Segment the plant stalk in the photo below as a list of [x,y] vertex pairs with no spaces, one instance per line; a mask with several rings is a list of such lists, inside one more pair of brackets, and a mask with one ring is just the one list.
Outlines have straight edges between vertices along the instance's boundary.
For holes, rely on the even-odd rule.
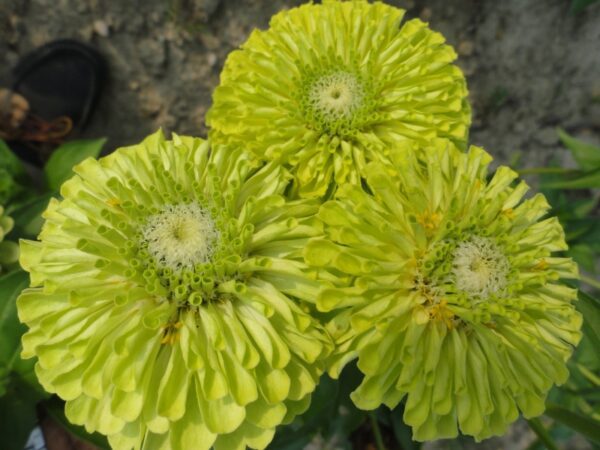
[[558,167],[536,167],[534,168],[527,168],[519,170],[518,172],[520,176],[524,175],[539,174],[557,174],[576,173],[581,171],[573,169],[566,169]]
[[373,412],[372,410],[369,414],[370,419],[373,433],[375,438],[377,449],[378,450],[386,450],[380,428],[376,418],[374,410]]
[[600,289],[600,282],[592,278],[585,275],[580,275],[580,280],[585,283],[597,289]]

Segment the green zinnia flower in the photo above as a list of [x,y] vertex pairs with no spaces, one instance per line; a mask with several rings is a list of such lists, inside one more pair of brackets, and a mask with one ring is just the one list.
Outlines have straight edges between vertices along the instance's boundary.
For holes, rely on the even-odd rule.
[[4,241],[5,236],[13,229],[14,223],[12,218],[4,214],[4,209],[2,205],[0,205],[0,273],[2,273],[2,266],[16,263],[19,253],[17,244],[10,241]]
[[370,4],[365,1],[340,2],[330,0],[318,5],[310,4],[274,15],[268,31],[254,31],[246,43],[229,55],[213,97],[213,105],[206,118],[214,142],[243,143],[261,159],[280,161],[294,167],[297,193],[302,196],[320,196],[326,192],[331,182],[360,184],[367,163],[372,160],[386,160],[388,146],[403,140],[426,141],[437,136],[447,137],[464,147],[470,118],[466,84],[460,69],[452,64],[456,57],[454,50],[445,44],[443,36],[430,30],[426,24],[416,19],[402,23],[404,11],[378,2]]
[[319,205],[311,201],[286,202],[281,195],[290,179],[276,164],[256,168],[240,150],[209,147],[204,140],[177,136],[166,142],[159,132],[137,146],[121,149],[99,161],[88,159],[75,168],[76,175],[61,187],[62,201],[53,200],[44,214],[46,221],[38,242],[22,241],[21,265],[30,272],[32,286],[18,298],[19,318],[30,327],[23,339],[23,358],[37,356],[36,373],[43,387],[66,400],[66,415],[72,422],[106,435],[114,449],[219,449],[264,448],[272,439],[275,427],[305,410],[322,370],[321,360],[332,348],[327,334],[298,304],[297,299],[313,300],[320,285],[307,275],[301,254],[308,238],[321,234],[314,217]]
[[565,365],[580,337],[581,318],[571,303],[576,297],[576,290],[559,283],[559,278],[577,278],[577,268],[571,259],[553,256],[553,252],[566,250],[563,231],[556,217],[542,219],[550,207],[541,193],[521,202],[527,187],[524,182],[514,183],[516,172],[501,166],[489,182],[485,180],[491,156],[474,146],[465,154],[446,141],[438,140],[429,148],[398,150],[394,168],[376,163],[367,166],[367,183],[373,196],[352,185],[340,189],[338,200],[325,203],[318,216],[324,221],[329,240],[312,240],[304,253],[310,265],[331,267],[347,278],[338,289],[327,289],[319,296],[317,306],[324,311],[340,309],[330,326],[339,347],[330,371],[334,377],[345,363],[358,355],[358,367],[366,376],[351,398],[362,409],[373,409],[383,403],[393,408],[406,396],[404,420],[413,427],[415,439],[425,440],[457,436],[458,428],[479,440],[505,431],[521,412],[528,418],[543,413],[545,398],[552,385],[565,382],[569,374]]

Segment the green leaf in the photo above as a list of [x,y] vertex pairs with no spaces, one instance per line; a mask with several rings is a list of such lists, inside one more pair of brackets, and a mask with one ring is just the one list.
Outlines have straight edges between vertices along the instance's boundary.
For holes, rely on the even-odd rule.
[[574,176],[566,176],[560,180],[549,182],[540,182],[540,189],[585,189],[600,188],[600,168],[592,171],[582,172]]
[[359,409],[355,406],[350,397],[350,393],[356,389],[360,384],[364,376],[357,367],[355,361],[345,367],[341,373],[339,379],[338,405],[338,409],[333,426],[334,429],[344,435],[349,435],[359,427],[365,420],[367,416],[367,412]]
[[278,432],[273,440],[268,446],[268,450],[304,450],[308,446],[311,441],[311,436],[306,433],[303,429],[292,431],[290,431],[287,426],[282,428],[286,431],[281,433],[281,429],[278,428]]
[[105,436],[98,433],[89,433],[81,426],[71,424],[66,417],[64,413],[64,402],[56,396],[54,395],[47,400],[43,402],[44,408],[51,417],[60,425],[72,434],[81,440],[92,444],[102,450],[110,450],[110,446]]
[[580,12],[588,6],[598,1],[599,0],[573,0],[571,4],[571,12],[575,14]]
[[592,249],[588,246],[584,244],[579,244],[573,246],[569,248],[567,254],[571,257],[583,268],[589,272],[595,273],[596,256]]
[[0,244],[0,266],[5,266],[14,264],[18,261],[19,253],[19,249],[18,245],[14,242],[10,241],[2,241]]
[[576,305],[578,310],[580,311],[584,319],[583,327],[583,331],[593,344],[596,349],[600,349],[600,301],[583,292],[580,289],[579,294],[579,300]]
[[565,228],[567,242],[571,243],[580,237],[584,237],[598,225],[597,220],[592,218],[576,219],[565,219],[564,215],[560,215],[559,219]]
[[0,203],[5,205],[9,202],[22,195],[27,190],[22,186],[29,183],[28,176],[22,163],[6,144],[4,141],[0,140]]
[[591,198],[575,201],[573,205],[573,212],[575,216],[579,218],[583,218],[587,216],[593,212],[597,206],[600,200],[600,196],[597,195]]
[[[600,373],[600,358],[597,351],[597,347],[594,347],[594,342],[586,335],[584,335],[579,344],[572,359],[569,363],[576,368],[579,374],[582,366],[594,371]],[[583,376],[581,386],[589,386],[588,380],[583,380]]]
[[[15,359],[12,368],[11,377],[17,376],[27,385],[38,394],[40,399],[47,398],[52,394],[46,392],[39,382],[35,373],[35,365],[37,362],[37,358],[32,358],[25,360],[21,359],[20,356]],[[19,355],[21,350],[21,346],[19,346]]]
[[54,192],[51,192],[32,198],[11,211],[10,214],[15,222],[14,230],[9,234],[9,238],[36,238],[40,231],[43,223],[41,215],[46,209],[51,198],[58,195]]
[[556,444],[546,429],[543,425],[538,418],[528,419],[527,421],[531,429],[535,432],[539,439],[548,450],[559,450]]
[[600,168],[600,147],[597,147],[575,138],[569,135],[563,130],[559,128],[558,131],[559,136],[564,145],[568,148],[581,168],[586,171],[592,171]]
[[27,395],[40,399],[49,396],[40,385],[34,371],[35,359],[24,360],[20,359],[21,347],[21,337],[26,327],[19,322],[16,305],[16,300],[22,290],[29,285],[29,275],[21,269],[0,277],[0,378],[4,389],[10,390],[11,385],[17,380],[17,387],[21,390],[25,388],[33,392]]
[[2,436],[2,450],[22,450],[32,429],[33,429],[37,421],[36,408],[37,403],[43,398],[37,390],[33,389],[18,376],[13,375],[10,379],[7,387],[6,394],[0,398],[0,436]]
[[402,404],[392,410],[390,415],[393,432],[397,441],[403,450],[419,450],[421,447],[421,443],[414,441],[411,427],[404,423],[403,419],[404,409],[404,405]]
[[0,168],[3,168],[7,170],[13,178],[21,176],[26,173],[24,166],[18,158],[10,149],[6,143],[2,140],[0,140]]
[[318,386],[312,396],[311,404],[308,410],[303,414],[301,418],[305,425],[312,428],[318,428],[327,423],[333,416],[337,415],[336,406],[337,408],[337,401],[331,401],[336,399],[338,395],[339,383],[325,374],[321,376]]
[[311,405],[307,411],[299,417],[292,424],[278,428],[277,432],[273,441],[269,446],[269,450],[302,450],[314,439],[328,448],[329,442],[335,448],[352,450],[353,446],[349,440],[351,433],[363,423],[366,417],[366,412],[358,410],[353,404],[349,395],[359,384],[363,376],[357,368],[355,362],[346,366],[340,376],[339,380],[332,380],[328,375],[323,375],[312,397]]
[[44,169],[49,187],[53,190],[58,190],[64,181],[70,178],[73,174],[72,167],[90,157],[98,157],[107,139],[103,139],[71,141],[63,144],[53,152]]
[[[587,229],[584,234],[580,235],[579,234],[580,229],[576,229],[575,231],[577,235],[574,239],[570,237],[571,233],[571,228],[579,228],[579,226],[573,227],[568,223],[566,228],[568,228],[567,233],[567,241],[569,245],[582,244],[587,246],[593,250],[596,254],[600,252],[600,220],[597,218],[584,219],[593,223],[593,226]],[[581,224],[583,229],[583,224]]]
[[19,321],[16,308],[16,299],[23,289],[29,285],[29,277],[26,272],[19,270],[0,277],[0,366],[4,366],[10,370],[14,364],[15,359],[19,359],[20,345],[20,340],[25,328]]
[[576,431],[595,443],[600,444],[600,422],[588,416],[575,412],[553,403],[547,403],[546,408],[545,415]]

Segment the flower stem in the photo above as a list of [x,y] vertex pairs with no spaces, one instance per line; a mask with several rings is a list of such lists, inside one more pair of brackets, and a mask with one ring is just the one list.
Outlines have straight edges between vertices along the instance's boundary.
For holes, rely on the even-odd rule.
[[529,425],[538,437],[539,441],[549,450],[559,450],[555,443],[553,439],[546,429],[543,425],[538,418],[528,419],[527,421]]
[[375,438],[376,444],[378,450],[386,450],[383,440],[380,428],[376,418],[375,411],[370,411],[369,416],[371,423],[373,433]]
[[519,170],[518,172],[520,176],[524,175],[537,174],[555,174],[570,173],[579,172],[576,170],[566,169],[559,167],[537,167],[535,168],[527,168]]
[[580,280],[585,283],[597,289],[600,289],[600,282],[592,278],[585,275],[580,275]]

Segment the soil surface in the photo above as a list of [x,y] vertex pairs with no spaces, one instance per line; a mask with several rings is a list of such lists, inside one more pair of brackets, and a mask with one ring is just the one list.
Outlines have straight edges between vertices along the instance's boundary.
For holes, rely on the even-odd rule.
[[[107,59],[110,67],[110,80],[84,137],[108,136],[110,148],[136,142],[159,127],[184,134],[205,135],[204,118],[223,63],[228,53],[241,44],[254,27],[266,28],[271,14],[302,3],[295,0],[0,0],[0,85],[9,83],[10,70],[25,53],[56,38],[76,38],[95,45]],[[453,0],[389,0],[393,4],[408,9],[408,17],[419,17],[444,34],[459,54],[458,63],[467,75],[474,114],[471,142],[487,149],[502,163],[508,163],[520,152],[522,156],[520,164],[526,167],[544,165],[554,158],[570,165],[568,155],[559,142],[555,129],[559,125],[579,137],[598,143],[600,139],[600,4],[593,5],[578,14],[569,13],[570,0],[507,0],[503,1]]]
[[[110,79],[91,122],[82,137],[109,137],[108,148],[135,143],[159,127],[179,133],[206,136],[204,119],[226,55],[241,44],[255,27],[265,28],[272,13],[302,3],[295,0],[0,0],[0,87],[10,83],[10,71],[24,54],[45,43],[60,38],[74,38],[95,45],[106,58],[110,67]],[[388,0],[392,4],[408,9],[408,17],[419,17],[429,22],[432,28],[443,33],[459,54],[458,63],[467,75],[474,114],[471,143],[483,146],[501,163],[513,162],[520,153],[520,167],[544,166],[552,160],[568,165],[574,163],[558,140],[556,128],[560,126],[576,136],[596,144],[600,144],[600,2],[575,15],[570,12],[570,0]],[[526,448],[535,440],[526,426],[519,421],[509,436],[478,445],[466,443],[467,448],[520,450]],[[428,449],[450,448],[443,442],[427,445]],[[581,443],[569,448],[587,448]]]

